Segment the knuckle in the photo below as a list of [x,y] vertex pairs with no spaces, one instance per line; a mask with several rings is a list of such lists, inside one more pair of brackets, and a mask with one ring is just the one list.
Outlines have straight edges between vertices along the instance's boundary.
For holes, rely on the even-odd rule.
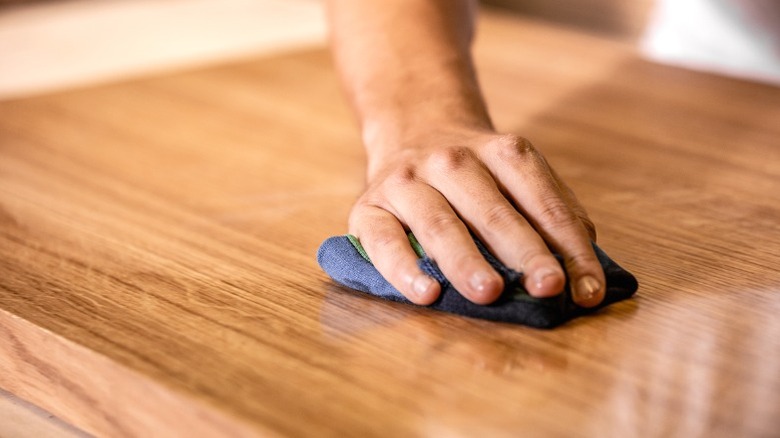
[[593,252],[588,250],[582,250],[566,255],[566,261],[567,271],[572,272],[570,273],[600,272],[598,261]]
[[364,195],[358,199],[350,210],[348,220],[350,225],[354,224],[356,225],[372,218],[377,214],[377,207],[376,205],[369,196]]
[[516,222],[516,217],[518,214],[515,210],[503,205],[489,207],[483,214],[484,225],[489,230],[497,232],[500,235]]
[[519,261],[519,265],[524,271],[537,264],[549,262],[556,262],[552,256],[549,252],[546,252],[539,249],[533,249],[521,254]]
[[453,265],[455,269],[455,275],[463,280],[467,279],[467,273],[476,268],[482,268],[486,263],[485,259],[475,249],[473,252],[469,251],[465,251],[461,254],[453,259]]
[[466,146],[459,146],[457,147],[451,147],[433,152],[429,158],[429,163],[433,170],[440,172],[450,172],[462,169],[471,163],[475,157],[474,152]]
[[492,143],[496,156],[503,161],[527,160],[529,157],[533,157],[537,155],[536,150],[530,141],[522,137],[513,135],[504,135],[495,139]]
[[355,202],[351,210],[351,215],[363,215],[369,213],[374,206],[375,208],[375,203],[373,202],[374,194],[367,192],[361,195]]
[[363,196],[353,206],[348,217],[348,228],[351,234],[358,235],[368,232],[373,232],[377,226],[376,224],[382,224],[387,217],[388,211],[377,203],[375,203],[371,197]]
[[459,221],[454,215],[446,213],[435,213],[428,217],[425,224],[426,234],[433,236],[440,236],[445,235],[458,227]]
[[543,206],[539,212],[537,219],[541,226],[545,228],[552,229],[571,226],[574,223],[576,223],[576,218],[574,214],[562,200],[558,199],[554,199],[543,203]]
[[389,233],[380,232],[375,235],[371,237],[370,242],[367,242],[372,249],[374,251],[379,254],[385,254],[395,252],[395,250],[398,245],[397,239],[393,235]]
[[415,181],[417,178],[418,171],[416,166],[412,164],[402,164],[389,175],[388,180],[391,184],[398,185],[406,185]]

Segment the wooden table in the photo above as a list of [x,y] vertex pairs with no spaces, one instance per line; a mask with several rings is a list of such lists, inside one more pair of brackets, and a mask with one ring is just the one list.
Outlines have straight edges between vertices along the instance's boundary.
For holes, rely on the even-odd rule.
[[317,266],[313,255],[324,237],[346,232],[346,216],[363,183],[363,156],[356,130],[324,48],[186,72],[0,103],[0,386],[93,434],[116,436],[246,436],[257,435],[356,436],[778,436],[780,420],[780,89],[643,62],[628,46],[543,24],[486,12],[476,50],[486,94],[499,128],[529,137],[574,188],[599,227],[601,245],[641,280],[637,298],[550,331],[469,319],[370,298],[334,285]]

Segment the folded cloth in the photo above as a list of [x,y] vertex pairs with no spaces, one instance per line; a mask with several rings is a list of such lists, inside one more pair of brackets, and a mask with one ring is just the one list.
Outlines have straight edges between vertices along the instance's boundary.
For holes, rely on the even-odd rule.
[[[530,296],[523,286],[522,274],[507,267],[490,254],[482,243],[475,239],[478,248],[484,257],[504,279],[506,289],[494,303],[487,305],[478,305],[463,297],[449,282],[432,259],[426,256],[414,237],[409,234],[410,243],[420,257],[418,263],[421,269],[441,284],[443,293],[429,308],[470,317],[521,324],[539,328],[552,328],[580,315],[591,313],[610,304],[629,298],[636,292],[638,285],[636,278],[612,260],[594,243],[593,247],[604,270],[607,284],[605,298],[598,306],[591,308],[580,307],[572,300],[568,282],[563,293],[555,297],[539,298]],[[389,300],[410,303],[407,299],[382,277],[372,264],[356,237],[347,235],[330,237],[319,248],[317,258],[322,269],[335,281],[345,286]],[[563,265],[562,257],[555,255],[559,262]]]

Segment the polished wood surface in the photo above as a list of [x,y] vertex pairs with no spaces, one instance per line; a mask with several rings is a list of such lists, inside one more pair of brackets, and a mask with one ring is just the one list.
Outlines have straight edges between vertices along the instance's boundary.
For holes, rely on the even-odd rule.
[[637,297],[551,331],[468,319],[366,297],[334,285],[318,268],[313,255],[324,237],[345,232],[347,212],[362,186],[363,157],[354,123],[346,107],[324,48],[0,104],[0,386],[93,434],[112,436],[251,436],[255,435],[358,436],[776,436],[780,426],[780,215],[780,89],[647,63],[620,44],[520,19],[485,13],[476,50],[483,84],[498,127],[530,137],[577,192],[599,228],[601,246],[641,280]]

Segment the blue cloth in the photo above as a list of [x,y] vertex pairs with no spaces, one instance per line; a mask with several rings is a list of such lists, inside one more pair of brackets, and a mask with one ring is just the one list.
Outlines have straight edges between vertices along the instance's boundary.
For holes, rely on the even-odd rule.
[[[438,281],[442,287],[441,296],[429,308],[476,318],[522,324],[539,328],[552,328],[580,315],[593,312],[615,302],[629,298],[636,292],[638,285],[635,277],[612,260],[594,243],[593,247],[604,270],[607,282],[605,298],[601,304],[593,308],[583,308],[574,303],[567,283],[564,293],[551,298],[536,298],[529,295],[522,285],[522,274],[508,268],[490,254],[480,242],[475,240],[480,251],[488,262],[501,274],[505,282],[505,290],[496,302],[488,305],[475,304],[463,297],[446,279],[433,260],[423,255],[417,262],[423,271]],[[347,236],[334,236],[325,240],[319,249],[317,256],[320,266],[335,281],[345,286],[389,300],[410,303],[404,296],[388,283],[367,259],[363,257]],[[556,257],[562,265],[561,256]]]

